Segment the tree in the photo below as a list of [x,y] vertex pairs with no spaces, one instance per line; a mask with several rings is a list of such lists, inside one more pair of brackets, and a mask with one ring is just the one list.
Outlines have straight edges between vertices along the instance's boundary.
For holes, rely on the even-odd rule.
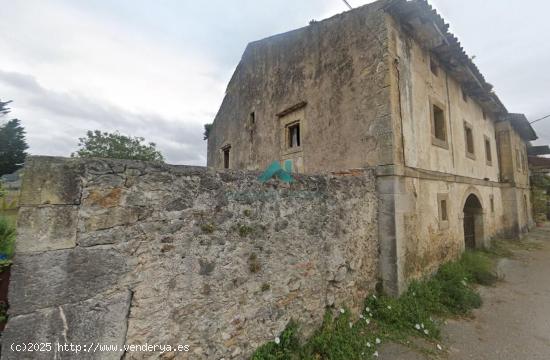
[[[26,158],[28,146],[25,139],[25,131],[18,119],[12,119],[0,126],[0,176],[3,175],[12,173],[22,166]],[[12,101],[2,102],[0,99],[0,117],[7,115],[11,110],[6,106]]]
[[203,140],[207,140],[209,137],[213,124],[209,123],[208,124],[204,124]]
[[6,106],[13,101],[2,102],[0,99],[0,116],[5,115],[9,113],[11,109],[10,109]]
[[146,140],[142,137],[132,137],[123,135],[118,132],[110,133],[97,130],[87,132],[86,137],[79,138],[79,144],[80,149],[75,153],[71,154],[72,157],[79,157],[88,158],[93,157],[136,160],[151,161],[164,161],[164,157],[156,148],[156,144],[151,142],[146,144],[142,143]]

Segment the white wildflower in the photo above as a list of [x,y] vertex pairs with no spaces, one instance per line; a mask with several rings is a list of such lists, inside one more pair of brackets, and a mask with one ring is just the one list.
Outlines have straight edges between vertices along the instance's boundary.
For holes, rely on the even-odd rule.
[[359,316],[362,320],[364,318],[363,314],[360,314]]
[[274,341],[278,346],[280,343],[280,339],[281,338],[277,337],[274,339]]
[[368,318],[366,319],[365,320],[367,325],[370,324],[370,320]]
[[380,344],[381,342],[382,341],[378,338],[376,338],[375,342],[377,343],[375,344]]
[[339,310],[341,314],[344,314],[345,313],[345,309],[341,308],[339,309],[341,310]]
[[373,354],[374,357],[378,357],[379,356],[378,351],[375,351]]
[[368,345],[366,346],[370,348],[371,347],[371,343],[369,342],[368,341],[366,345]]
[[439,344],[437,344],[437,349],[441,351],[442,349],[441,345]]
[[371,296],[375,299],[377,299],[376,295],[374,294]]
[[387,307],[390,311],[392,307],[388,305]]
[[370,312],[370,308],[368,307],[367,306],[365,310],[368,314]]
[[428,329],[424,329],[424,333],[427,335],[429,335],[429,333]]
[[370,312],[369,315],[372,319],[373,315],[372,312],[371,314]]
[[417,330],[420,330],[421,328],[420,324],[416,324],[415,327]]
[[421,323],[421,328],[424,329],[425,327],[423,323]]
[[349,322],[349,328],[352,328],[353,326],[352,322]]

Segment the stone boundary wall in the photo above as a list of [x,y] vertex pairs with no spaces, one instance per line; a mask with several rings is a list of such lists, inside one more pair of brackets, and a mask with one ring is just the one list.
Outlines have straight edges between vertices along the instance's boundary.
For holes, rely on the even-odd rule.
[[[358,311],[368,293],[374,291],[378,273],[377,202],[373,170],[356,171],[339,175],[297,176],[291,185],[273,179],[263,185],[257,179],[258,173],[238,171],[215,172],[205,168],[117,160],[32,157],[26,163],[19,214],[17,247],[9,293],[10,317],[2,339],[2,359],[28,358],[33,359],[158,359],[212,359],[247,358],[256,347],[280,334],[291,319],[298,320],[305,335],[320,324],[326,308],[346,306]],[[189,344],[191,352],[166,354],[129,352],[89,353],[84,354],[41,352],[19,354],[9,349],[13,343],[40,342],[86,344]]]

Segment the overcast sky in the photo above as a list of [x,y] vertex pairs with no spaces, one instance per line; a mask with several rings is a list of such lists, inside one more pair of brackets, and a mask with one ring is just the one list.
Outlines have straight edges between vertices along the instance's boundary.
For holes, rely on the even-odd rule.
[[[271,35],[307,25],[311,19],[319,20],[346,10],[342,0],[218,0],[202,1],[180,0],[28,0],[16,1],[0,0],[0,100],[14,100],[12,116],[22,119],[32,154],[67,156],[76,149],[78,140],[89,128],[140,136],[155,142],[171,164],[206,164],[206,142],[202,140],[202,125],[212,121],[221,103],[227,83],[247,43]],[[550,33],[548,14],[550,3],[540,0],[432,0],[433,4],[444,17],[483,73],[510,112],[523,112],[532,120],[550,113],[550,46],[545,36]],[[542,143],[550,143],[550,119],[534,124]],[[348,0],[354,7],[372,1]]]

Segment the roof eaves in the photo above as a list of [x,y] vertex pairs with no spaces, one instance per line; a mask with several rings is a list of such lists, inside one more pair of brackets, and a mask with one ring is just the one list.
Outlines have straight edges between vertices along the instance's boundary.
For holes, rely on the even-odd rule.
[[524,114],[514,113],[509,113],[500,117],[502,121],[510,121],[512,126],[520,135],[524,140],[528,141],[532,141],[538,139],[538,137],[535,131]]
[[[449,31],[449,26],[431,5],[425,0],[393,0],[385,7],[388,12],[410,27],[421,44],[437,55],[450,72],[462,85],[464,89],[472,98],[476,99],[485,110],[496,115],[506,114],[508,111],[493,90],[493,86],[487,82],[478,68],[467,54],[456,36]],[[427,24],[432,24],[434,37],[440,37],[440,42],[428,41],[429,31]],[[414,30],[419,29],[428,30],[422,34],[425,38],[418,37],[419,31]],[[421,20],[413,25],[415,19]]]

